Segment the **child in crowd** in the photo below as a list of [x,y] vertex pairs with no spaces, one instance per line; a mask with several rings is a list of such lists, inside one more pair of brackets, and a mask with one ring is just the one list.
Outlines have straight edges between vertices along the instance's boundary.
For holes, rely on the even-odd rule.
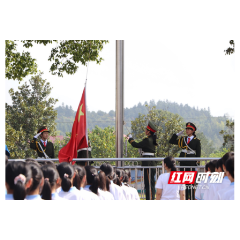
[[6,167],[5,170],[5,185],[7,190],[7,194],[5,196],[5,200],[24,200],[26,196],[26,189],[29,188],[32,182],[32,175],[31,170],[29,165],[24,162],[16,161],[14,162],[9,162]]
[[172,157],[168,157],[164,159],[164,167],[167,172],[160,175],[157,181],[156,186],[157,191],[156,196],[156,200],[185,200],[185,185],[183,184],[168,184],[168,181],[170,176],[170,172],[172,171],[176,171],[175,164],[175,159]]
[[229,158],[225,163],[226,174],[231,183],[226,189],[225,187],[225,193],[219,196],[221,196],[221,200],[234,200],[234,156],[233,156]]
[[228,159],[232,158],[234,157],[234,153],[233,152],[229,152],[227,153],[221,158],[222,160],[222,168],[224,172],[224,177],[222,182],[220,186],[219,187],[219,188],[214,196],[214,200],[221,200],[222,198],[222,196],[225,192],[227,187],[228,188],[230,186],[231,182],[228,177],[226,173],[226,165],[225,165]]
[[99,183],[99,190],[102,191],[102,195],[104,195],[104,200],[114,200],[114,198],[112,194],[112,192],[111,194],[108,190],[107,192],[106,181],[106,176],[104,172],[100,170],[99,172],[98,170],[99,180],[100,180]]
[[87,191],[83,189],[86,184],[86,172],[84,167],[79,165],[74,164],[76,165],[73,166],[76,173],[76,175],[73,182],[73,186],[74,186],[80,191],[81,199],[82,200],[99,200],[98,196],[90,191]]
[[116,184],[120,186],[122,188],[124,196],[125,196],[126,200],[131,200],[131,194],[129,188],[123,184],[124,171],[121,169],[117,169],[115,170],[117,177],[117,182]]
[[131,172],[129,170],[125,170],[124,173],[123,179],[122,182],[124,186],[128,187],[128,188],[130,192],[131,197],[130,200],[140,200],[139,195],[136,189],[134,188],[129,185],[131,181]]
[[42,188],[44,184],[44,179],[42,171],[38,163],[36,162],[30,162],[26,164],[29,165],[31,169],[32,175],[32,181],[31,185],[27,190],[27,194],[26,199],[29,200],[42,200],[42,199],[40,195]]
[[103,163],[100,167],[100,168],[105,174],[108,179],[106,183],[107,190],[111,192],[114,197],[114,200],[126,200],[126,199],[120,186],[116,185],[112,180],[116,178],[116,174],[114,174],[113,168],[110,164],[106,163]]
[[50,164],[46,164],[41,167],[44,177],[44,183],[41,195],[43,200],[61,200],[64,198],[60,198],[58,194],[56,192],[57,184],[59,183],[60,179],[58,172],[55,166],[54,166]]
[[58,194],[60,198],[61,197],[70,200],[81,200],[81,197],[80,192],[77,188],[73,186],[73,182],[76,174],[72,165],[66,162],[61,162],[57,167],[58,172],[61,179],[61,189]]

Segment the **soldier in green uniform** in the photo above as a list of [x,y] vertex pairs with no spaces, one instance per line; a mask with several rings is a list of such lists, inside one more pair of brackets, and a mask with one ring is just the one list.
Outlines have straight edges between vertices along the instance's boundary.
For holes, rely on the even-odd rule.
[[[169,143],[176,145],[183,149],[182,150],[179,157],[201,157],[201,145],[200,141],[196,136],[195,132],[197,129],[196,127],[193,123],[189,122],[187,123],[186,124],[186,132],[187,136],[185,136],[179,137],[183,134],[184,130],[178,133],[173,135],[172,137],[169,141]],[[197,165],[195,161],[180,161],[180,166],[191,166],[192,168],[192,169],[189,168],[185,168],[185,171],[195,171],[195,167],[194,169],[193,167]],[[187,199],[191,199],[191,192],[186,189],[186,195]],[[192,188],[192,196],[194,200],[194,192]],[[184,168],[180,168],[180,171],[184,171]]]
[[[38,157],[43,158],[54,158],[54,148],[53,143],[48,141],[48,134],[50,133],[46,126],[43,126],[38,130],[37,135],[34,136],[32,141],[30,143],[30,148],[31,148],[36,151],[37,151]],[[40,135],[40,141],[37,141],[37,139]]]
[[[77,150],[78,154],[77,153],[77,158],[92,158],[91,153],[91,143],[88,137],[88,148],[81,148]],[[87,161],[76,161],[76,164],[82,166],[87,166]],[[89,164],[91,165],[93,162],[94,161],[90,161]]]
[[[155,157],[155,148],[158,144],[156,142],[156,134],[157,128],[150,120],[146,128],[145,133],[148,136],[142,140],[142,141],[138,143],[133,140],[131,133],[129,136],[129,142],[133,147],[141,149],[140,150],[142,158],[143,157],[147,157],[147,158],[151,157]],[[145,168],[147,169],[144,169],[144,181],[146,196],[146,200],[154,200],[155,198],[155,182],[154,177],[156,172],[156,168],[151,168],[151,180],[150,197],[149,194],[149,169]],[[142,161],[142,166],[156,166],[156,161]]]

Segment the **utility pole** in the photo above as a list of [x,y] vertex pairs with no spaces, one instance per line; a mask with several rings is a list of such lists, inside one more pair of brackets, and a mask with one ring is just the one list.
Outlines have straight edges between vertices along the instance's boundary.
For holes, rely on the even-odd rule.
[[[122,158],[123,156],[123,129],[124,109],[124,40],[116,40],[116,110],[115,124],[116,134],[116,158]],[[115,165],[119,167],[123,165],[121,161],[117,161]]]

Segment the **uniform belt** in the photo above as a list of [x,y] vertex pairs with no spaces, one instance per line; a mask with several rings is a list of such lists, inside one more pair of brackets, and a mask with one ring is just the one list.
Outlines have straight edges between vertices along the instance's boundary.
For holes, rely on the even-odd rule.
[[154,156],[154,153],[142,152],[142,156]]
[[182,152],[189,154],[196,154],[196,152],[195,151],[187,150],[188,149],[183,149]]
[[87,148],[82,148],[76,151],[79,152],[85,150],[91,151],[91,147]]

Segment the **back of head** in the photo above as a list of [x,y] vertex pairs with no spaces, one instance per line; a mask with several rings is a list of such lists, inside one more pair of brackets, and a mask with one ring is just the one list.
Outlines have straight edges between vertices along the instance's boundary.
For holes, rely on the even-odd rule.
[[220,160],[217,160],[216,167],[218,170],[220,167],[221,171],[222,172],[223,172],[222,163],[222,159],[218,159]]
[[123,177],[123,173],[121,169],[116,169],[115,168],[116,178],[113,182],[119,186],[121,187],[122,186],[120,178]]
[[176,171],[175,165],[176,161],[172,156],[171,156],[164,158],[164,164],[166,164],[166,166],[170,169],[172,170],[170,171]]
[[208,164],[208,168],[209,168],[211,173],[214,172],[215,172],[215,165],[213,161],[210,161]]
[[37,160],[30,158],[28,158],[24,161],[27,163],[33,163],[39,165],[37,166],[41,166],[38,161],[35,161]]
[[208,171],[209,163],[206,163],[205,168],[206,173]]
[[61,185],[63,191],[68,192],[70,189],[72,185],[71,180],[73,178],[74,174],[74,169],[72,165],[66,162],[61,162],[57,167],[58,172],[61,179],[62,180]]
[[42,162],[43,165],[50,165],[56,168],[56,166],[53,161],[49,160],[47,161]]
[[99,177],[99,188],[105,191],[107,190],[106,185],[106,176],[104,172],[103,171],[99,171],[98,173]]
[[52,187],[56,184],[57,180],[59,177],[58,171],[57,171],[56,167],[52,166],[53,165],[45,164],[47,165],[43,165],[41,168],[42,171],[44,176],[44,185],[42,191],[42,198],[46,200],[51,200],[51,192]]
[[73,186],[74,186],[79,190],[80,190],[82,182],[84,176],[86,176],[86,172],[84,167],[83,166],[75,165],[77,164],[73,165],[74,169],[76,173],[76,175],[73,182]]
[[130,186],[128,184],[129,180],[128,173],[130,171],[126,170],[124,171],[123,172],[123,177],[122,182],[125,184],[123,185]]
[[226,168],[226,169],[234,180],[234,157],[235,156],[231,157],[227,160],[225,164]]
[[85,166],[86,173],[87,179],[87,184],[90,185],[89,189],[94,193],[98,195],[98,192],[99,180],[100,182],[97,170],[92,166]]
[[106,183],[106,187],[107,191],[110,191],[110,179],[112,179],[113,171],[113,167],[109,164],[104,163],[100,166],[100,170],[104,172],[105,173]]
[[29,165],[31,169],[32,173],[32,183],[30,187],[27,192],[28,192],[28,194],[33,191],[37,189],[39,187],[43,177],[43,174],[41,169],[38,163],[32,162],[26,164]]
[[230,158],[234,157],[234,152],[230,152],[226,153],[221,159],[222,159],[222,164],[225,166],[226,161]]
[[6,182],[11,190],[13,190],[13,198],[16,200],[21,200],[25,199],[26,195],[26,193],[25,184],[31,179],[32,175],[30,167],[24,162],[20,162],[22,161],[17,162],[13,161],[8,163],[5,169],[6,173],[5,171]]

